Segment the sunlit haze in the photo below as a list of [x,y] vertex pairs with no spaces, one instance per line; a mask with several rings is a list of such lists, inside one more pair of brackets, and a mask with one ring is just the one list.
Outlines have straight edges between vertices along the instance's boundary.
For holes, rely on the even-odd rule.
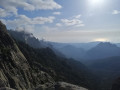
[[105,38],[96,38],[94,41],[106,42],[110,41],[109,40]]
[[93,5],[93,6],[96,5],[104,4],[105,2],[105,0],[89,0],[89,3]]

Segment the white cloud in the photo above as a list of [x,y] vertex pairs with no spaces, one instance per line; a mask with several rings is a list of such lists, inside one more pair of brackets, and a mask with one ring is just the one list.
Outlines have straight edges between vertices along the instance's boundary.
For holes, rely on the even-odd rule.
[[29,33],[30,31],[30,33],[34,31],[35,27],[34,25],[27,25],[23,27],[23,26],[16,27],[15,30],[18,31],[24,31]]
[[74,18],[70,19],[61,19],[61,22],[64,24],[62,25],[71,26],[79,27],[84,26],[83,22],[84,21],[80,20],[81,15],[76,15],[78,16],[74,16]]
[[0,9],[0,17],[5,17],[10,15],[11,14],[5,11],[7,10],[0,8]]
[[55,18],[56,17],[51,16],[47,17],[40,17],[30,18],[24,15],[20,15],[16,18],[18,19],[10,20],[6,20],[6,23],[12,25],[12,26],[16,26],[29,25],[42,24],[48,23],[52,23]]
[[116,10],[113,10],[112,14],[120,14],[120,11]]
[[[37,16],[39,17],[30,18],[24,15],[19,15],[18,10],[19,12],[19,8],[25,10],[23,11],[28,11],[43,10],[48,10],[59,9],[63,7],[54,1],[56,0],[0,0],[0,16],[1,22],[2,20],[4,24],[5,23],[9,29],[12,28],[10,29],[15,29],[16,27],[20,30],[22,30],[29,29],[27,30],[31,31],[36,28],[38,24],[41,25],[39,24],[53,23],[53,22],[55,18],[54,16],[45,17]],[[14,19],[11,20],[10,18],[10,20],[7,18],[8,19],[4,19],[2,18],[7,17],[9,16],[11,17],[12,15]],[[55,12],[53,13],[57,15],[62,13],[58,12]]]
[[52,16],[48,17],[47,18],[45,17],[37,17],[33,18],[33,22],[32,20],[33,24],[42,24],[49,23],[53,23],[53,20],[56,18]]
[[42,10],[40,9],[45,10],[52,9],[50,10],[54,9],[58,9],[62,8],[62,6],[58,4],[53,0],[0,0],[0,6],[2,7],[1,11],[4,12],[4,15],[0,15],[3,16],[7,16],[8,14],[5,15],[5,12],[10,13],[14,15],[17,15],[18,13],[18,8],[23,8],[25,10],[29,11],[38,10]]
[[77,16],[73,16],[78,19],[79,17],[80,19],[81,15],[75,15]]
[[60,12],[53,12],[54,15],[60,15],[62,13]]
[[33,4],[31,5],[34,5],[35,9],[58,9],[62,8],[62,6],[58,4],[53,0],[31,0],[29,1]]
[[2,19],[2,20],[9,28],[13,29],[17,28],[15,27],[22,29],[20,30],[24,29],[23,30],[29,29],[27,30],[32,31],[34,29],[35,25],[40,24],[38,25],[48,23],[53,23],[53,22],[55,18],[56,17],[51,16],[47,17],[40,17],[30,18],[24,15],[20,15],[18,16],[17,17],[17,18],[13,20],[6,20]]

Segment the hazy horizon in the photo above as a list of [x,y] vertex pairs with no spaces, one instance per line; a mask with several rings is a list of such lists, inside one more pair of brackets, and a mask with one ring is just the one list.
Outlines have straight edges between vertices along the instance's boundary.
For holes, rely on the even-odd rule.
[[[69,41],[71,42],[67,41],[59,41],[49,40],[48,38],[48,40],[42,37],[40,37],[40,38],[34,35],[33,33],[24,31],[22,29],[21,31],[15,30],[10,29],[10,30],[19,32],[23,32],[27,34],[31,34],[36,38],[40,40],[46,41],[47,42],[60,43],[88,43],[101,42],[109,42],[114,44],[115,43],[120,43],[119,41],[117,42],[106,40],[105,40],[101,38],[99,40],[99,38],[95,40],[91,41],[82,41],[84,42],[80,41]],[[9,29],[8,28],[8,30],[9,30]]]

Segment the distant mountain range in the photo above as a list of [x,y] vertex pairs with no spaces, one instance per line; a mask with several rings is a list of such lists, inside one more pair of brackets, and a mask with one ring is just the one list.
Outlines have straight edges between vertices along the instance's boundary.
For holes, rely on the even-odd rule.
[[85,50],[82,48],[78,48],[72,45],[67,45],[58,49],[61,53],[62,53],[68,58],[73,58],[77,60],[80,59],[81,56],[82,58],[85,53]]
[[96,42],[82,43],[62,43],[52,42],[48,42],[52,44],[50,45],[52,45],[56,48],[58,49],[64,47],[68,45],[70,45],[77,48],[83,48],[84,50],[88,50],[94,47],[101,42]]
[[69,58],[73,58],[80,61],[85,60],[92,60],[105,58],[115,56],[120,56],[120,50],[119,43],[116,44],[116,45],[109,42],[98,42],[82,43],[59,43],[51,42],[40,40],[39,40],[35,37],[32,35],[34,34],[23,32],[24,31],[20,32],[15,31],[11,30],[8,30],[11,35],[16,39],[24,42],[34,48],[41,48],[50,47],[57,55]]
[[115,56],[120,56],[120,48],[118,47],[116,46],[118,45],[112,44],[109,42],[102,42],[100,43],[86,52],[85,57],[84,55],[85,59],[87,59],[92,60],[105,58]]
[[[101,42],[90,42],[92,43],[80,44],[81,43],[77,44],[63,44],[65,43],[60,44],[58,43],[54,45],[53,43],[53,45],[61,52],[66,56],[69,58],[73,58],[77,60],[81,61],[89,67],[95,74],[101,78],[101,80],[99,86],[100,88],[97,90],[111,90],[111,87],[112,89],[113,90],[119,90],[120,86],[119,87],[120,82],[114,83],[114,81],[119,77],[120,77],[120,43]],[[87,44],[90,48],[84,49],[86,48],[81,46],[83,45],[87,46]],[[114,84],[113,87],[112,86],[113,82]]]
[[[52,44],[54,48],[55,47],[57,49],[67,57],[69,58],[73,58],[80,61],[83,60],[92,60],[105,58],[115,56],[120,56],[120,47],[118,47],[118,44],[113,44],[109,42],[93,42],[89,43],[83,44],[79,44],[80,46],[78,46],[75,44],[65,44],[61,43],[63,44],[56,43]],[[86,47],[82,48],[81,46],[83,45],[85,45],[90,47],[92,48],[87,49],[83,49]]]

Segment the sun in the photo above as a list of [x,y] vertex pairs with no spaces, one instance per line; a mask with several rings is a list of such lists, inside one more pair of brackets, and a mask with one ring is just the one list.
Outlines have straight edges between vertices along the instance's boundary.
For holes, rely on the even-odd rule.
[[99,4],[103,3],[104,0],[90,0],[91,4]]
[[105,0],[89,0],[88,2],[91,7],[94,7],[103,5],[105,2]]

